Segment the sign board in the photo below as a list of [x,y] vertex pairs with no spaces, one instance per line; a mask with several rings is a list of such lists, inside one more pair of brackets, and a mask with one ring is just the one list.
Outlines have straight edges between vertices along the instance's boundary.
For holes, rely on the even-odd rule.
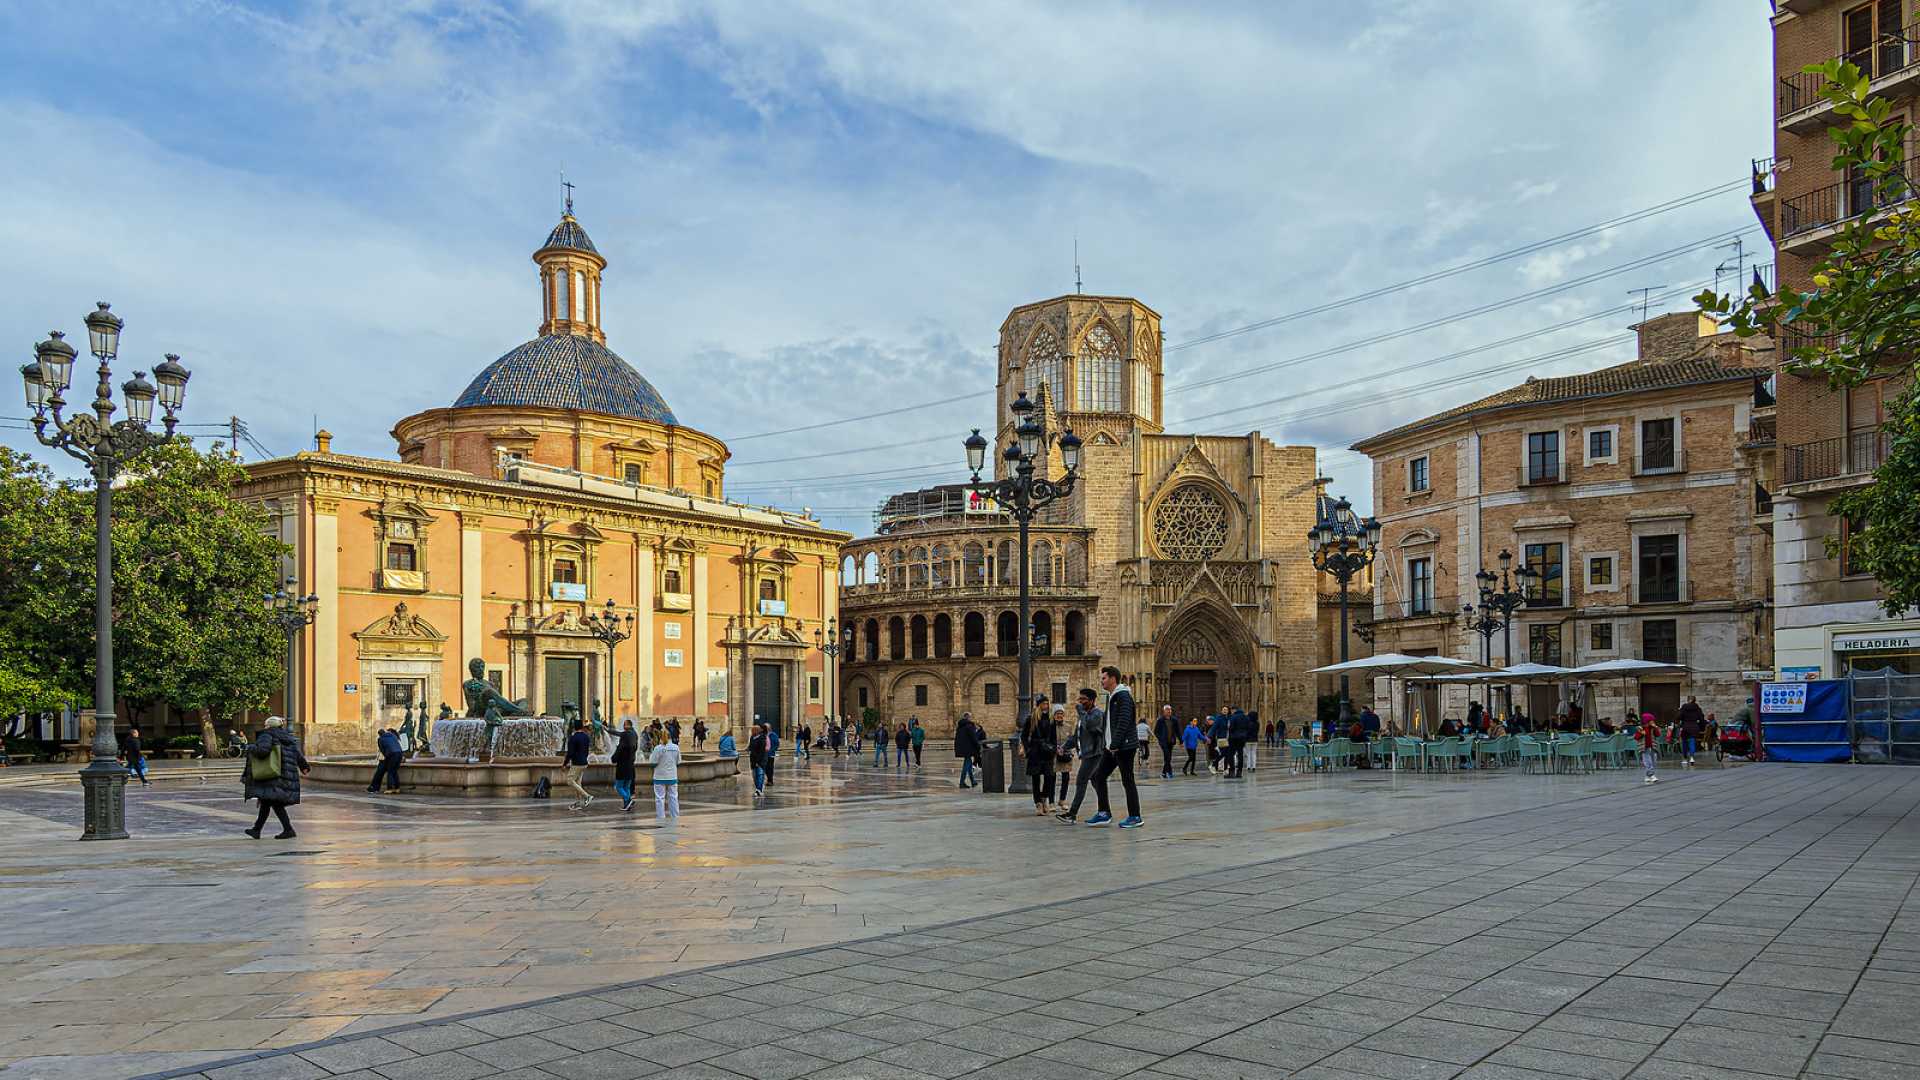
[[708,679],[707,699],[709,703],[726,701],[728,690],[728,673],[726,668],[711,668],[707,671]]
[[762,599],[758,601],[760,615],[767,616],[785,616],[787,612],[787,605],[784,600],[770,599]]
[[997,514],[1002,512],[995,501],[990,495],[977,491],[968,491],[966,498],[964,514]]
[[346,683],[343,687],[343,692],[349,694],[356,694],[358,691],[358,685],[354,683]]
[[663,635],[664,639],[671,640],[679,640],[682,636],[682,624],[676,621],[669,621],[662,624]]
[[1771,715],[1801,714],[1805,711],[1807,700],[1807,682],[1771,682],[1762,685],[1760,710],[1762,714]]
[[1920,633],[1895,633],[1891,634],[1859,634],[1836,636],[1833,641],[1833,649],[1838,652],[1863,651],[1920,651]]
[[550,583],[551,598],[555,600],[570,601],[585,601],[587,597],[585,583],[556,581]]
[[1778,682],[1805,682],[1814,680],[1819,678],[1821,668],[1817,664],[1807,666],[1789,666],[1781,668]]
[[1770,669],[1762,670],[1748,670],[1742,671],[1741,676],[1742,681],[1753,682],[1769,682],[1776,681],[1774,671]]
[[664,651],[663,662],[665,667],[676,668],[684,666],[684,652],[679,649],[668,649]]

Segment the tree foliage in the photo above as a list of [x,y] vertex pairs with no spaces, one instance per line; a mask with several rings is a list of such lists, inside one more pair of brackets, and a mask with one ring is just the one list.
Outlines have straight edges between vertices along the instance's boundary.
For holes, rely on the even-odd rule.
[[[221,720],[262,705],[282,679],[284,639],[265,613],[262,598],[275,590],[284,546],[268,533],[265,513],[232,497],[245,472],[215,445],[207,454],[179,441],[157,447],[131,464],[113,494],[115,694],[135,708],[165,703],[183,711],[205,710]],[[87,484],[54,480],[48,469],[0,447],[0,564],[14,571],[0,577],[0,708],[45,708],[46,697],[90,703],[94,652],[94,490]]]
[[[1881,212],[1856,216],[1844,226],[1812,277],[1813,289],[1804,292],[1785,287],[1772,294],[1756,283],[1742,300],[1707,292],[1697,298],[1704,311],[1727,319],[1741,336],[1770,333],[1783,351],[1782,368],[1796,375],[1824,378],[1835,388],[1849,388],[1874,379],[1890,379],[1900,391],[1886,408],[1887,451],[1868,486],[1840,493],[1828,505],[1834,517],[1855,523],[1846,538],[1848,562],[1879,579],[1884,609],[1894,617],[1920,604],[1920,400],[1914,387],[1915,364],[1920,361],[1920,198],[1904,154],[1911,125],[1894,119],[1890,103],[1869,93],[1870,77],[1854,64],[1832,61],[1804,69],[1825,78],[1821,92],[1843,124],[1828,131],[1835,148],[1833,170],[1863,178]],[[1828,553],[1837,555],[1841,537],[1828,538]]]

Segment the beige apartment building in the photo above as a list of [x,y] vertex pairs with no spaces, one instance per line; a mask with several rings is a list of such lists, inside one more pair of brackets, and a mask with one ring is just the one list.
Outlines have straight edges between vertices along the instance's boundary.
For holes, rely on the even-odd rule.
[[[1539,575],[1505,634],[1491,640],[1491,663],[1533,662],[1571,666],[1627,656],[1677,662],[1693,668],[1689,675],[1646,680],[1639,688],[1619,683],[1598,686],[1593,709],[1615,717],[1638,705],[1670,718],[1687,693],[1725,718],[1738,709],[1749,693],[1745,673],[1771,667],[1771,550],[1765,522],[1772,442],[1755,414],[1765,401],[1772,347],[1719,332],[1711,320],[1691,312],[1657,316],[1638,325],[1638,355],[1632,362],[1562,377],[1541,377],[1354,443],[1374,462],[1375,511],[1384,528],[1374,578],[1372,633],[1376,650],[1482,659],[1482,639],[1459,613],[1464,604],[1479,605],[1477,572],[1499,569],[1502,551]],[[1388,704],[1401,720],[1464,715],[1468,692],[1455,687]],[[1532,692],[1529,715],[1551,715],[1556,691],[1548,686]]]
[[[1836,392],[1823,381],[1781,373],[1778,385],[1779,482],[1774,492],[1776,657],[1782,678],[1840,678],[1878,670],[1920,675],[1920,611],[1889,619],[1880,605],[1877,581],[1849,566],[1845,551],[1846,523],[1829,514],[1828,501],[1838,493],[1867,484],[1887,452],[1887,439],[1880,426],[1897,386],[1882,381]],[[1832,170],[1833,149],[1825,130],[1836,122],[1831,109],[1817,94],[1821,79],[1800,69],[1842,56],[1868,73],[1873,91],[1894,103],[1893,116],[1909,121],[1920,115],[1920,0],[1875,0],[1866,4],[1829,0],[1778,0],[1773,17],[1774,143],[1772,158],[1755,162],[1753,207],[1775,244],[1777,280],[1783,285],[1807,290],[1816,269],[1846,224],[1884,210],[1887,201],[1857,176]],[[1920,158],[1920,144],[1907,148],[1909,175]]]

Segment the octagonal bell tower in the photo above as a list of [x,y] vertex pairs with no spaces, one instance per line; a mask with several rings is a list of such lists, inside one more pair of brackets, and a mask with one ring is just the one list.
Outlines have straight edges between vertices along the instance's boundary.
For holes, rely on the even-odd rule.
[[1050,433],[1069,427],[1085,441],[1102,432],[1123,444],[1137,431],[1152,434],[1162,431],[1162,339],[1159,314],[1133,298],[1071,294],[1014,308],[1002,324],[998,343],[995,460],[1012,437],[1008,407],[1022,391],[1038,402],[1044,385],[1052,414],[1044,419]]

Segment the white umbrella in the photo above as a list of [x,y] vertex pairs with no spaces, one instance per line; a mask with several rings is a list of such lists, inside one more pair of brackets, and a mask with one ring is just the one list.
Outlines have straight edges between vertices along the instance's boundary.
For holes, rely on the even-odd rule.
[[[1441,656],[1418,656],[1406,654],[1385,653],[1313,669],[1311,673],[1347,673],[1390,678],[1389,701],[1392,694],[1391,680],[1408,676],[1462,674],[1488,671],[1485,666],[1476,662]],[[1430,718],[1423,716],[1423,733],[1427,722]]]
[[1622,658],[1614,660],[1599,662],[1572,669],[1570,676],[1586,679],[1636,679],[1648,675],[1687,673],[1692,670],[1688,666],[1676,663],[1660,662],[1634,658]]

